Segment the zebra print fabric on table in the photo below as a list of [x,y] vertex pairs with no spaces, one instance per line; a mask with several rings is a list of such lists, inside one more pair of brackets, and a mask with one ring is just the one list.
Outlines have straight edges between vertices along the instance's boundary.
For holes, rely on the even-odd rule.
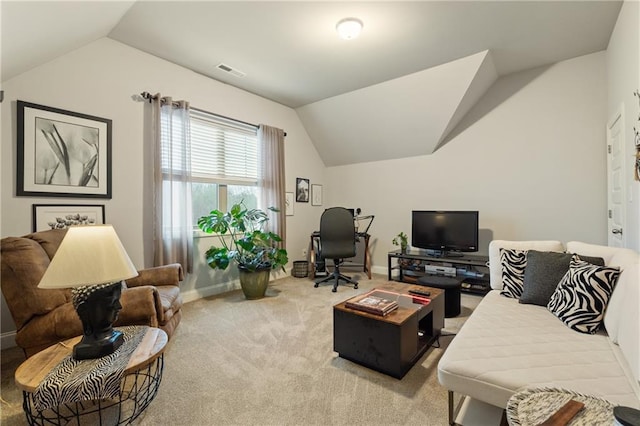
[[111,354],[98,359],[86,360],[74,360],[71,354],[65,358],[54,368],[49,373],[36,389],[33,395],[34,407],[39,411],[73,402],[118,398],[123,374],[131,356],[141,342],[149,327],[145,326],[129,326],[116,328],[123,332],[124,340],[123,345]]
[[502,274],[503,288],[500,294],[506,297],[519,299],[523,292],[524,279],[524,275],[527,262],[527,250],[505,249],[500,249],[500,260],[502,268]]
[[572,329],[583,333],[594,334],[601,325],[606,307],[620,273],[619,268],[594,265],[588,262],[581,260],[579,256],[574,255],[571,260],[569,270],[561,280],[547,305],[547,309]]

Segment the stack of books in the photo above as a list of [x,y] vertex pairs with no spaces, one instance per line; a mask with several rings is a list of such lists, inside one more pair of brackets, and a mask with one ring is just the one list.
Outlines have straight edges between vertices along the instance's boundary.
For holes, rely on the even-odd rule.
[[384,316],[397,309],[399,304],[396,301],[372,295],[371,292],[363,295],[357,296],[349,300],[345,303],[345,307],[357,310],[378,315]]

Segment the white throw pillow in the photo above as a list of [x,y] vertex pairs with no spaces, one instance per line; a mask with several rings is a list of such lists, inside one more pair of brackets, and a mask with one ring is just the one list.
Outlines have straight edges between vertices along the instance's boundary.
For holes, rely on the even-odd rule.
[[548,310],[556,316],[571,329],[584,333],[594,334],[601,325],[608,302],[621,270],[616,267],[597,266],[582,260],[575,254],[571,260],[569,269],[558,285],[547,306]]
[[527,261],[527,250],[504,249],[500,249],[500,260],[502,268],[502,279],[503,287],[500,294],[506,297],[519,299],[523,292],[525,270]]

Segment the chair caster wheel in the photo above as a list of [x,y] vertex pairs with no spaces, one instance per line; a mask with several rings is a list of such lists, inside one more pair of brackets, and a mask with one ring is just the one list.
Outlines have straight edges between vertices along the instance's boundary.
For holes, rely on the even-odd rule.
[[319,284],[315,283],[317,284],[314,284],[314,288],[318,288]]
[[334,292],[337,292],[337,290],[338,289],[334,288],[333,287],[332,292],[336,293]]
[[358,289],[358,285],[356,285],[358,284],[354,285],[354,289]]

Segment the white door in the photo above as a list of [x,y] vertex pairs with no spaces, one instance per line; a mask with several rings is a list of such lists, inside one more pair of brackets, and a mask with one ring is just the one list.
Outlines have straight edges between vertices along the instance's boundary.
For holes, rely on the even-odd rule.
[[608,245],[614,247],[626,247],[626,237],[625,233],[626,229],[626,185],[624,161],[624,120],[621,109],[608,124],[607,129],[607,170],[608,192]]

